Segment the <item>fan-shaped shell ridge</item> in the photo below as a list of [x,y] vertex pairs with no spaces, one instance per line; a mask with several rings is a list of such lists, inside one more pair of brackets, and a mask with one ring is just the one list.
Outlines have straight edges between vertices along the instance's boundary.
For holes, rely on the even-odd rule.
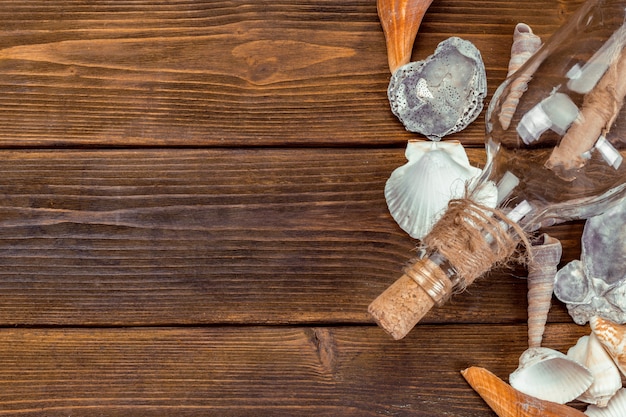
[[467,181],[480,174],[481,170],[470,165],[466,155],[460,143],[412,142],[408,144],[406,154],[408,162],[394,171],[388,180],[385,187],[385,196],[390,213],[399,226],[413,238],[420,239],[426,235],[445,210],[450,199],[460,197],[464,194]]
[[534,347],[525,351],[520,358],[520,365],[509,377],[509,382],[512,387],[524,393],[543,400],[564,404],[577,398],[589,388],[593,381],[593,377],[586,367],[558,351],[543,347]]

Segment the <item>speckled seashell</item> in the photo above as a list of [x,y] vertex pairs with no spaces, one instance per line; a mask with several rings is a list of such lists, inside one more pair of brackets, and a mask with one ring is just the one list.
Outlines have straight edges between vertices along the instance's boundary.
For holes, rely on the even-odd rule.
[[586,323],[592,317],[597,315],[618,323],[626,323],[626,199],[621,199],[602,214],[588,219],[585,224],[581,240],[582,246],[581,259],[572,261],[559,270],[555,278],[555,287],[554,292],[557,298],[566,304],[569,312],[575,322],[582,325]]
[[571,347],[567,352],[567,356],[584,365],[591,373],[593,377],[593,382],[589,388],[578,398],[578,400],[601,407],[606,407],[609,401],[620,388],[622,388],[622,384],[620,372],[613,360],[601,344],[596,335],[592,332],[589,336],[584,336],[579,339],[575,346]]
[[590,371],[581,364],[568,357],[564,354],[552,349],[541,347],[527,349],[520,357],[519,366],[509,377],[509,383],[516,389],[524,393],[544,400],[562,404],[572,401],[578,397],[590,387],[593,381]]
[[424,15],[433,0],[377,0],[377,5],[378,15],[385,35],[389,67],[392,74],[401,66],[406,64],[410,61],[413,45]]
[[595,316],[590,319],[590,325],[593,332],[612,358],[622,374],[626,376],[626,325],[613,322],[597,316]]
[[589,417],[622,417],[626,416],[626,389],[622,388],[612,397],[607,406],[603,407],[592,405],[588,406],[584,414]]
[[442,137],[460,131],[477,118],[483,107],[483,101],[487,91],[486,72],[480,52],[471,42],[452,36],[440,43],[433,54],[424,61],[412,62],[397,69],[392,76],[388,89],[388,96],[392,111],[404,125],[407,130],[422,134],[434,141],[439,141]]
[[427,234],[446,209],[451,198],[459,198],[464,194],[467,181],[478,176],[482,170],[470,165],[468,158],[462,145],[457,141],[439,142],[412,140],[408,142],[405,155],[409,162],[393,171],[385,186],[385,196],[390,213],[399,226],[413,238],[420,239]]
[[[511,49],[511,56],[508,67],[508,72],[507,76],[514,74],[541,46],[542,43],[541,38],[534,34],[530,26],[524,23],[518,23],[514,29],[513,42]],[[530,81],[530,75],[516,78],[512,83],[509,94],[502,104],[499,116],[500,123],[503,129],[506,130],[510,127],[510,122],[519,102],[521,96],[526,91],[528,82]]]
[[525,394],[515,389],[487,370],[479,367],[471,367],[461,372],[463,376],[472,387],[483,399],[499,417],[586,417],[583,413],[569,406],[539,399],[535,397]]
[[527,295],[528,305],[528,343],[529,347],[540,347],[547,320],[547,316],[550,309],[554,286],[554,280],[561,257],[562,251],[562,247],[560,241],[544,233],[539,239],[537,244],[532,245],[530,252],[531,256],[528,266],[528,276],[527,283],[528,291]]

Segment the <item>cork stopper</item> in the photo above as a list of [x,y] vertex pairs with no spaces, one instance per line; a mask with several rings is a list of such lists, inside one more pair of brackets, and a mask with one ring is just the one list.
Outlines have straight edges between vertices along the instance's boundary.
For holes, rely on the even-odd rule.
[[368,308],[369,313],[380,326],[396,340],[404,338],[410,331],[426,314],[436,304],[442,303],[450,294],[452,290],[452,283],[440,268],[428,258],[424,258],[407,267],[404,274],[373,301]]

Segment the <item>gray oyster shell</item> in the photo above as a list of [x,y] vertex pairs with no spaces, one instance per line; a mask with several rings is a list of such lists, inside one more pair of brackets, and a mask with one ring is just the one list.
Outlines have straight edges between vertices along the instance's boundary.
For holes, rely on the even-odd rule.
[[392,76],[388,89],[388,96],[392,111],[409,131],[420,133],[434,141],[439,141],[442,137],[462,130],[478,117],[483,107],[483,100],[487,92],[487,83],[485,67],[479,50],[470,42],[456,37],[451,37],[440,43],[433,54],[423,61],[409,63],[397,69]]
[[626,323],[626,199],[621,199],[615,204],[602,214],[588,219],[585,225],[581,240],[582,244],[581,259],[572,261],[559,270],[555,278],[555,287],[554,292],[557,298],[567,305],[568,311],[576,323],[585,325],[592,316],[597,315],[621,324]]

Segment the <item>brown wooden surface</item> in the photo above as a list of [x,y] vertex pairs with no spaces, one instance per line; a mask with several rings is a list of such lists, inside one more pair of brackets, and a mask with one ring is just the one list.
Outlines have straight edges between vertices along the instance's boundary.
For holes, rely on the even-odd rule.
[[[445,306],[435,310],[404,340],[393,341],[367,316],[367,305],[397,277],[416,245],[389,216],[382,189],[390,173],[404,162],[405,140],[418,137],[405,131],[389,110],[386,89],[389,77],[383,37],[373,1],[239,1],[0,1],[0,415],[17,416],[370,416],[494,416],[458,373],[470,365],[484,366],[506,379],[526,345],[526,269],[495,270]],[[514,24],[523,20],[546,38],[582,2],[571,0],[498,1],[436,0],[424,19],[414,50],[414,59],[426,58],[445,37],[460,36],[477,44],[487,67],[490,96],[504,78]],[[555,300],[544,345],[564,351],[589,329],[573,324],[564,306]],[[564,243],[563,264],[579,257],[582,222],[554,226],[548,231]],[[483,164],[484,116],[452,139],[462,140],[474,165]]]

